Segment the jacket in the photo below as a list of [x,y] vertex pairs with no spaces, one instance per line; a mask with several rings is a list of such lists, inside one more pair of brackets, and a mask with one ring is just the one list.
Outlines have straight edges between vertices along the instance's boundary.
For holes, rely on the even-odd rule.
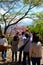
[[42,54],[42,49],[41,42],[37,42],[37,44],[33,43],[32,43],[30,47],[29,53],[30,59],[31,57],[34,58],[41,58]]
[[[29,40],[29,38],[25,39],[24,44],[26,43],[26,45],[23,50],[24,52],[29,52],[30,46],[31,44]],[[28,42],[27,42],[28,41]],[[27,42],[27,43],[26,42]]]

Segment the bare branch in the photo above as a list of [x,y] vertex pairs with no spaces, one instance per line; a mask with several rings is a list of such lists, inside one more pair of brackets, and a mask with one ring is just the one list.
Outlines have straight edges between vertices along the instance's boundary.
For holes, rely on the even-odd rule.
[[9,24],[8,27],[12,25],[15,25],[16,24],[25,17],[32,8],[34,8],[34,6],[32,7],[30,6],[28,10],[25,14],[25,15],[21,17],[18,21],[12,24]]
[[12,20],[17,16],[18,12],[19,12],[26,6],[22,6],[24,7],[22,8],[16,13],[15,17],[14,17],[9,21],[8,26]]
[[11,7],[10,8],[7,12],[6,12],[2,15],[5,16],[5,14],[9,12],[13,7],[14,9],[14,5]]
[[0,2],[15,2],[16,1],[16,2],[20,0],[6,0],[8,1],[4,0],[3,0],[1,1]]
[[28,18],[34,20],[32,17],[27,17],[29,16],[23,18]]

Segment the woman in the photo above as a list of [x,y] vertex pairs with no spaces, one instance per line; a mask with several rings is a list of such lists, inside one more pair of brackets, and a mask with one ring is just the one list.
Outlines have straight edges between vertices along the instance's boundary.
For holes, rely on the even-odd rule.
[[33,41],[30,48],[29,53],[32,63],[32,65],[37,65],[35,64],[40,65],[41,59],[42,54],[41,56],[41,54],[42,50],[41,52],[42,48],[41,43],[39,39],[39,38],[36,33],[33,33]]
[[17,56],[18,44],[19,40],[18,36],[18,32],[14,37],[12,41],[11,47],[12,53],[12,63],[14,60],[14,52],[15,54],[15,63],[17,60]]
[[6,59],[6,55],[7,51],[8,41],[4,34],[2,35],[1,36],[0,42],[2,46],[2,61],[5,61]]

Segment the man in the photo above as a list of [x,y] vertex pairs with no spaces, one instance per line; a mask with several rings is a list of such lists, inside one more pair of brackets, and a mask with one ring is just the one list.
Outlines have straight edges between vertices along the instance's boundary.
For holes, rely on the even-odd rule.
[[[26,39],[25,34],[25,32],[22,32],[22,35],[20,39],[19,40],[20,44],[21,42],[21,48],[24,44],[24,39]],[[19,57],[19,63],[21,63],[21,62],[22,50],[20,50]]]

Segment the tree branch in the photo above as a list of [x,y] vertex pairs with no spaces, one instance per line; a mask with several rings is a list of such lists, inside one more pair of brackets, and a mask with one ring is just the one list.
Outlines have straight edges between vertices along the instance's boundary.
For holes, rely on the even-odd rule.
[[9,25],[9,26],[17,24],[17,23],[25,17],[32,8],[34,8],[34,5],[31,9],[31,5],[28,10],[24,15],[24,16],[21,17],[18,21],[14,23]]
[[32,17],[24,17],[27,18],[34,20]]
[[19,12],[26,6],[22,6],[24,7],[22,8],[16,13],[15,17],[14,17],[9,21],[8,26],[12,20],[17,16],[18,12]]
[[[9,26],[17,24],[17,23],[25,17],[32,8],[35,8],[33,7],[35,6],[31,7],[31,4],[28,10],[23,17],[22,17],[16,22],[12,24],[10,24],[6,27],[8,28]],[[13,19],[14,19],[14,18],[13,17]]]
[[[32,8],[37,7],[35,6],[30,5],[30,6],[25,14],[19,19],[17,19],[19,20],[14,23],[10,24],[6,26],[5,32],[6,34],[6,31],[8,28],[9,27],[12,25],[15,25],[16,24],[25,17]],[[11,22],[14,18],[10,21]],[[32,7],[31,8],[31,6],[32,6]]]
[[5,14],[9,12],[13,7],[14,9],[14,5],[11,7],[10,8],[7,12],[6,12],[2,15],[5,16]]

